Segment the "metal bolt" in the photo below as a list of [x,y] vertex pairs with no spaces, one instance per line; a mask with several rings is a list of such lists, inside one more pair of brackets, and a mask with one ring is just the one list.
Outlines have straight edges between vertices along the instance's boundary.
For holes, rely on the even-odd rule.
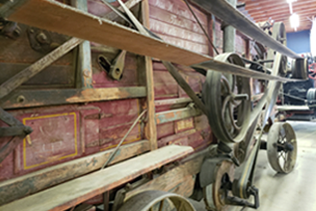
[[23,103],[25,101],[25,97],[22,95],[21,95],[17,97],[17,102],[19,103]]

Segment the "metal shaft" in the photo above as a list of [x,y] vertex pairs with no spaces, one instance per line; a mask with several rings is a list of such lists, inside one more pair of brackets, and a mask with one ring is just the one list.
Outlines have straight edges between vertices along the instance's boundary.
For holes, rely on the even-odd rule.
[[[235,52],[235,40],[236,30],[233,26],[229,25],[228,25],[224,28],[223,33],[223,48],[224,52]],[[225,0],[235,8],[236,6],[236,0]]]

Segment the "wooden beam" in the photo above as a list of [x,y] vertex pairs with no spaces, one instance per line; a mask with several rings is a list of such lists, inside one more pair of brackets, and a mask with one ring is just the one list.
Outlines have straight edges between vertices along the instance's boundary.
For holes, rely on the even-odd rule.
[[[80,158],[64,163],[40,170],[26,175],[2,182],[0,184],[0,205],[3,205],[26,196],[33,194],[42,190],[64,182],[81,176],[96,170],[100,169],[110,156],[115,149],[111,149],[106,151]],[[121,146],[117,154],[110,164],[113,164],[129,158],[143,153],[150,150],[149,142],[147,140],[143,140],[138,142]]]
[[[86,40],[79,45],[79,47],[77,56],[76,77],[76,88],[92,88],[92,72],[91,59],[91,55],[90,42]],[[87,5],[87,0],[72,0],[72,5],[81,10],[85,12],[89,11],[88,10]]]
[[137,177],[183,157],[194,151],[190,146],[182,146],[170,145],[150,152],[104,169],[70,181],[43,191],[38,193],[10,203],[0,207],[0,210],[23,210],[27,208],[30,210],[64,210],[72,207],[95,196],[119,186]]
[[11,92],[23,83],[38,73],[51,64],[59,58],[64,55],[75,47],[82,42],[82,40],[77,38],[73,38],[68,41],[39,60],[25,69],[15,75],[11,78],[4,82],[0,87],[0,99],[2,98]]
[[185,107],[187,108],[178,109],[167,111],[156,113],[156,123],[159,124],[165,123],[178,120],[187,118],[195,116],[201,115],[201,111],[195,108],[191,107]]
[[[145,56],[143,66],[144,69],[145,67],[146,77],[147,99],[147,106],[148,110],[147,114],[148,116],[147,129],[145,133],[146,139],[150,140],[151,147],[151,151],[157,149],[157,132],[155,114],[155,109],[154,98],[155,100],[154,90],[153,69],[152,60],[149,56]],[[141,13],[143,25],[148,28],[150,27],[149,24],[149,5],[148,0],[143,0],[141,4]]]
[[14,108],[20,108],[42,106],[53,105],[68,104],[88,102],[95,101],[104,101],[131,98],[146,97],[146,87],[117,87],[115,88],[106,88],[84,89],[66,89],[44,90],[19,90],[15,91],[9,96],[4,99],[0,99],[0,106],[5,109]]

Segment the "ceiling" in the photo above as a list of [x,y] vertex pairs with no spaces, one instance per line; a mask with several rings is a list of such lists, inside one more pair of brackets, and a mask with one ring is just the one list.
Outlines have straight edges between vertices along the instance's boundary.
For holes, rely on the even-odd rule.
[[[276,22],[282,21],[285,25],[287,32],[294,32],[294,29],[290,25],[289,21],[290,13],[289,5],[286,0],[239,0],[239,3],[246,3],[245,9],[252,18],[257,22],[267,21],[270,18]],[[292,3],[293,13],[299,14],[300,20],[300,25],[297,29],[297,31],[310,30],[312,26],[312,20],[316,15],[316,0],[298,0]]]

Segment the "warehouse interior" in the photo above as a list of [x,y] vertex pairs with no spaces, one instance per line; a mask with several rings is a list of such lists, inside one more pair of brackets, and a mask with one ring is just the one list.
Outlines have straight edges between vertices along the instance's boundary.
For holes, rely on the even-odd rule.
[[316,210],[315,187],[316,144],[314,140],[316,127],[316,0],[0,0],[0,211],[24,210],[111,211],[281,211]]

